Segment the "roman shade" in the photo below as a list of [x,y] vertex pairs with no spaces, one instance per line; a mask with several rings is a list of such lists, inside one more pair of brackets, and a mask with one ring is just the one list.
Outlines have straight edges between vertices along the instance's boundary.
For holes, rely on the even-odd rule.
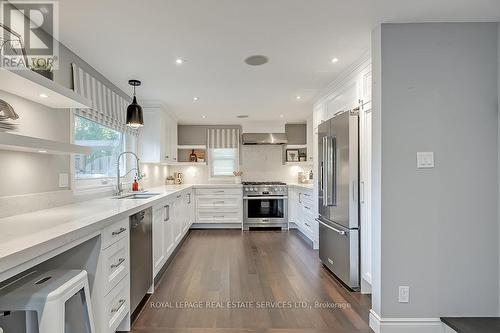
[[75,109],[76,114],[118,131],[127,133],[134,136],[138,136],[138,130],[126,126],[126,113],[127,107],[130,103],[130,98],[125,98],[120,95],[108,86],[94,77],[77,65],[72,63],[74,91],[80,95],[89,99],[92,101],[92,107],[88,109]]
[[240,130],[236,128],[216,128],[212,129],[207,129],[207,149],[228,148],[239,149],[240,137]]

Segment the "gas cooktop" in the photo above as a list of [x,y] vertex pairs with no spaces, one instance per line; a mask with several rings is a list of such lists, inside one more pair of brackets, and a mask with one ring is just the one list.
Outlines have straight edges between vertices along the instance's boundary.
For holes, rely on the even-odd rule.
[[286,183],[273,181],[269,181],[271,182],[243,182],[242,184],[245,186],[252,186],[269,185],[286,185]]

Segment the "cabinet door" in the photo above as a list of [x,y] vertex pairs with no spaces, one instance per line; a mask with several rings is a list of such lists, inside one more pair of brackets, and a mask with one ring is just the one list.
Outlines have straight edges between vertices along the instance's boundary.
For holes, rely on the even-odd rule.
[[166,132],[165,141],[166,139],[165,146],[165,155],[164,157],[166,162],[177,162],[177,123],[174,118],[167,114],[166,119]]
[[166,233],[165,232],[165,210],[164,205],[158,205],[153,207],[153,263],[154,275],[156,275],[163,265],[166,260],[166,249],[167,251],[165,240]]
[[143,114],[145,126],[139,131],[138,142],[138,154],[142,163],[156,163],[163,162],[161,158],[164,148],[162,136],[163,129],[162,126],[164,114],[157,109],[152,108],[152,109],[145,108]]
[[298,202],[298,196],[296,190],[292,188],[288,188],[288,216],[289,222],[294,223],[296,223],[296,214]]
[[164,207],[165,211],[165,220],[164,224],[165,226],[164,230],[165,240],[165,251],[167,259],[173,251],[175,247],[174,234],[174,220],[173,212],[174,214],[173,207],[173,201],[171,200],[166,203]]
[[182,215],[182,195],[178,195],[175,201],[173,206],[174,210],[174,234],[175,236],[174,240],[176,245],[179,243],[182,237],[183,222]]
[[307,120],[307,161],[309,162],[313,162],[313,148],[314,150],[313,141],[313,116],[311,115]]

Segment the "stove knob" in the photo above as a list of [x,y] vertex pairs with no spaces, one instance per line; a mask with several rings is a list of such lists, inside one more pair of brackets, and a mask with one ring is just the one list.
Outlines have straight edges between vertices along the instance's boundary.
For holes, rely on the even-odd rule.
[[254,191],[256,191],[254,192],[258,191],[258,189],[254,187],[253,190]]
[[248,192],[248,188],[243,189],[247,192]]
[[275,187],[274,190],[275,192],[278,191],[278,188]]

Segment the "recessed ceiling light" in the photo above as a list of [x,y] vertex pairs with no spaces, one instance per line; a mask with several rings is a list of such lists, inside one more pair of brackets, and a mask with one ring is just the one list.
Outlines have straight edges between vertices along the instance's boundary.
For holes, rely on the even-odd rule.
[[204,119],[208,116],[205,115],[200,116]]
[[331,61],[332,63],[336,63],[340,60],[337,58],[332,58]]
[[297,100],[301,100],[303,98],[299,95],[297,96],[296,97]]
[[198,101],[199,99],[199,97],[195,96],[193,98],[194,101]]
[[180,65],[184,63],[185,62],[184,59],[180,58],[177,58],[175,61],[176,64]]
[[280,114],[280,118],[284,118],[284,115],[282,114]]
[[254,55],[248,57],[244,60],[246,64],[247,64],[251,66],[258,66],[266,64],[269,60],[269,58],[265,56],[261,55]]
[[42,92],[39,96],[42,98],[48,98],[48,95],[43,93]]
[[47,151],[45,150],[38,150],[39,153],[47,153]]

